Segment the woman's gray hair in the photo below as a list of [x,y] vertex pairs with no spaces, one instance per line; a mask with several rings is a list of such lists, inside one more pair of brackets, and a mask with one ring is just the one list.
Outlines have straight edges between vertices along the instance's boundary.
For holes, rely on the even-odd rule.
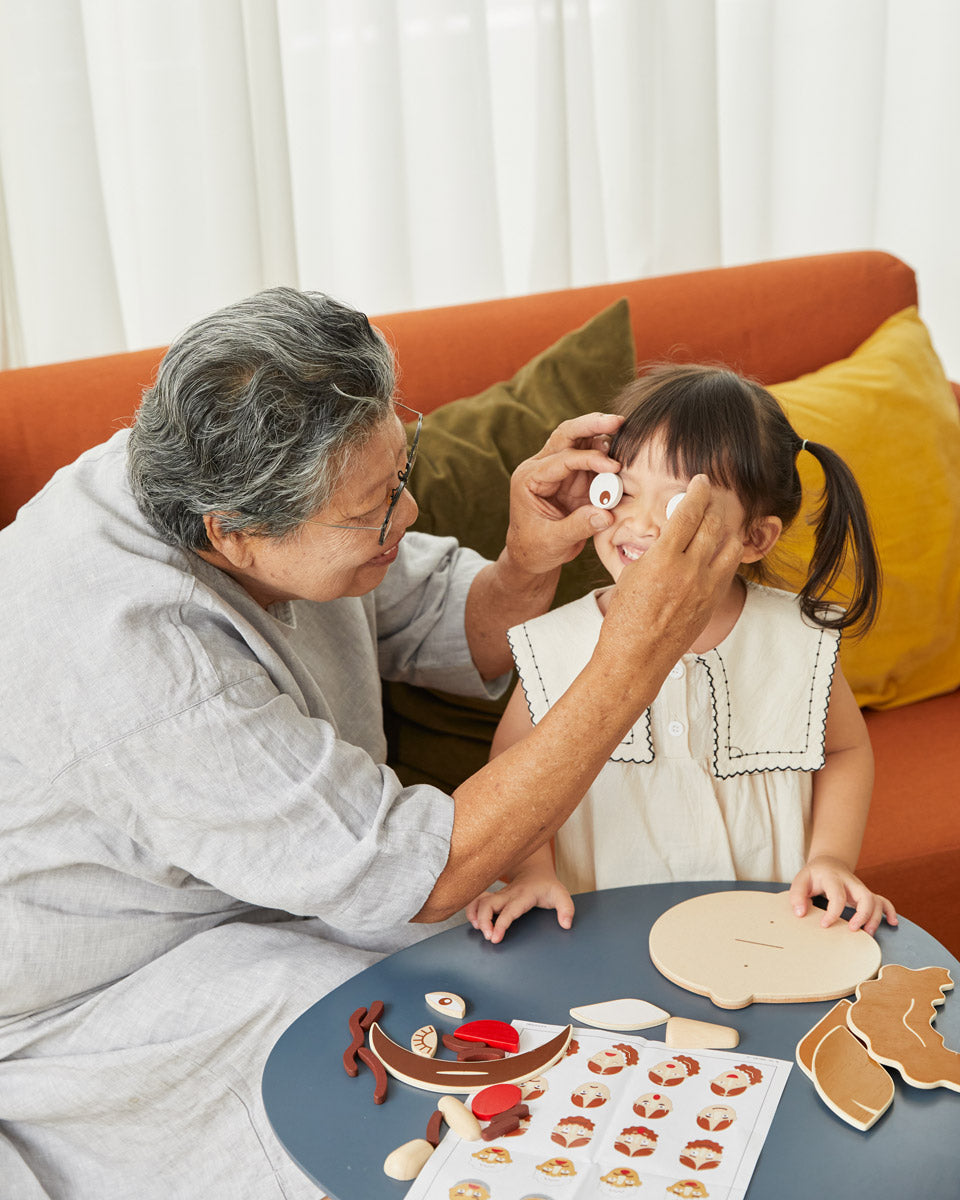
[[164,542],[186,549],[209,550],[203,515],[216,512],[223,532],[242,531],[275,538],[285,537],[328,502],[338,485],[348,456],[389,413],[395,384],[393,352],[364,314],[321,293],[279,287],[263,291],[199,320],[175,340],[162,360],[154,386],[144,391],[128,443],[128,471],[137,504]]

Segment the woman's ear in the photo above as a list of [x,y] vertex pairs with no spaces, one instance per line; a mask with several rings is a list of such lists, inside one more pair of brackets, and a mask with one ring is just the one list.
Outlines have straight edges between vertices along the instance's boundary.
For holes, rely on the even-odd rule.
[[223,531],[219,513],[204,513],[203,520],[205,530],[213,552],[227,561],[234,569],[246,569],[253,563],[253,553],[249,538],[245,533],[236,531]]
[[748,563],[759,561],[770,551],[782,533],[783,526],[781,519],[775,516],[767,516],[758,518],[751,523],[744,540],[744,550],[741,562]]

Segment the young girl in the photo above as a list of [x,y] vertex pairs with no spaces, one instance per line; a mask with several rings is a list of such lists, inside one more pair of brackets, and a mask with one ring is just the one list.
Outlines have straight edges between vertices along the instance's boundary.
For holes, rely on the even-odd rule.
[[[548,844],[524,862],[501,891],[484,893],[468,906],[467,917],[492,942],[498,942],[514,919],[535,905],[556,909],[561,926],[571,927],[574,908],[570,892],[661,881],[742,879],[791,882],[790,899],[798,916],[805,915],[812,895],[827,897],[824,926],[834,923],[848,903],[857,907],[849,927],[874,933],[884,915],[892,925],[898,920],[891,902],[873,893],[854,875],[872,790],[873,762],[865,722],[837,663],[840,631],[869,629],[879,602],[879,567],[863,499],[850,470],[828,446],[800,440],[774,397],[758,385],[724,369],[695,365],[657,366],[625,389],[618,406],[626,418],[609,451],[621,464],[622,498],[613,510],[616,522],[593,538],[598,556],[614,581],[653,544],[668,519],[667,507],[697,473],[707,475],[721,504],[722,517],[743,541],[742,570],[695,643],[672,670],[657,698],[610,757],[584,799],[556,835],[556,868]],[[493,756],[525,736],[578,674],[595,644],[614,588],[608,587],[510,630],[519,679],[492,743]],[[801,508],[801,486],[795,461],[802,450],[817,458],[826,476],[808,576],[799,596],[762,585],[764,559]],[[823,601],[847,561],[853,565],[852,593],[845,612]]]

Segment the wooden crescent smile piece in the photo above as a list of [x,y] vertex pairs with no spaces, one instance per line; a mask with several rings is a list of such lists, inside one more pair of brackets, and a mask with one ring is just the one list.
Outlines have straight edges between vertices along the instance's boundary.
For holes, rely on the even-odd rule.
[[493,1061],[471,1062],[423,1058],[392,1041],[376,1023],[369,1030],[369,1046],[389,1073],[398,1079],[425,1090],[445,1093],[454,1092],[470,1092],[501,1083],[519,1083],[538,1075],[553,1065],[565,1052],[572,1033],[572,1025],[568,1026],[551,1040],[533,1050],[508,1058]]

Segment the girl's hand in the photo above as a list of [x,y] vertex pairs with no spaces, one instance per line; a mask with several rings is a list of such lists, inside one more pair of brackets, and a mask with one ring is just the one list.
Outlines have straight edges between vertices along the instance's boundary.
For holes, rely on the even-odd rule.
[[571,926],[575,909],[569,892],[559,881],[553,871],[526,871],[520,870],[511,882],[499,891],[485,892],[470,903],[465,910],[467,918],[475,929],[479,930],[487,940],[495,944],[501,942],[506,931],[515,919],[535,906],[556,909],[559,924],[568,930]]
[[841,860],[825,855],[818,855],[807,863],[796,876],[790,888],[790,901],[797,916],[804,916],[808,911],[810,897],[823,894],[829,903],[820,924],[825,929],[839,920],[845,907],[852,906],[857,910],[848,923],[852,932],[861,929],[871,935],[875,933],[885,915],[889,925],[898,925],[898,919],[893,904],[884,897],[871,892]]

